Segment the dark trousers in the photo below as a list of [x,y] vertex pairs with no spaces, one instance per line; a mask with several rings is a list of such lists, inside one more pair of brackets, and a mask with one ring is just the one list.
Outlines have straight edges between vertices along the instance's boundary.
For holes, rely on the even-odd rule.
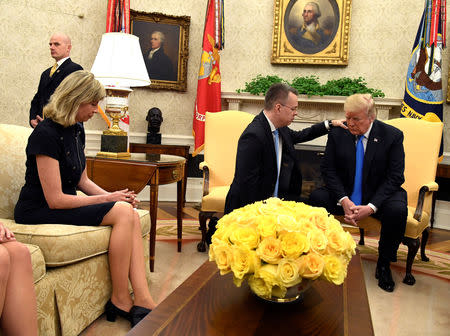
[[[407,195],[405,191],[401,189],[383,202],[376,213],[371,216],[381,221],[381,230],[378,250],[379,252],[379,261],[388,262],[396,258],[398,248],[403,238],[405,232],[407,217]],[[340,215],[344,215],[343,208],[337,204],[337,200],[326,187],[322,187],[313,191],[310,196],[308,203],[313,206],[326,208],[331,214]]]

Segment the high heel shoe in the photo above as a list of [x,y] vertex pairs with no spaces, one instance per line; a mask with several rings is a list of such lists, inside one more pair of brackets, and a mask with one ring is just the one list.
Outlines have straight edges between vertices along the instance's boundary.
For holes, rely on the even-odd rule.
[[131,317],[130,313],[123,310],[114,305],[109,299],[105,306],[106,319],[110,322],[115,322],[117,315],[118,315],[130,321],[130,317]]
[[130,313],[130,319],[132,329],[135,325],[136,325],[148,314],[153,310],[144,307],[138,306],[133,306],[130,310],[129,315]]

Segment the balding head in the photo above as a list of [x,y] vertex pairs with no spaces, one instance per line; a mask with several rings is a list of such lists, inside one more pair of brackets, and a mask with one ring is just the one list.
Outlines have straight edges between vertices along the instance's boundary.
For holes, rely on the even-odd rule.
[[51,57],[55,59],[55,61],[59,61],[59,60],[70,56],[71,46],[71,41],[68,35],[67,35],[63,33],[56,33],[51,36],[49,44],[50,49],[51,53]]

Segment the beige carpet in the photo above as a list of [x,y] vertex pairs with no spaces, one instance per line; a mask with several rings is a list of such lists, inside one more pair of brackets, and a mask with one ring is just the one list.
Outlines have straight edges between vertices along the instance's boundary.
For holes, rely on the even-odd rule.
[[[367,254],[367,258],[363,257],[363,265],[365,278],[375,335],[383,336],[424,335],[442,336],[447,335],[450,328],[450,314],[448,314],[448,302],[450,302],[450,282],[441,278],[423,273],[415,273],[413,268],[413,273],[416,279],[416,285],[408,286],[402,283],[404,275],[404,268],[400,266],[393,266],[393,276],[396,283],[396,287],[393,293],[388,293],[378,288],[374,275],[376,262]],[[156,302],[160,302],[181,283],[207,259],[207,254],[197,252],[196,246],[200,238],[197,223],[193,221],[183,221],[183,242],[182,253],[176,253],[176,227],[173,221],[158,221],[156,252],[155,271],[151,276],[151,292]],[[81,335],[86,336],[118,336],[125,335],[130,329],[129,323],[123,319],[119,319],[114,323],[107,322],[103,315],[84,331]]]

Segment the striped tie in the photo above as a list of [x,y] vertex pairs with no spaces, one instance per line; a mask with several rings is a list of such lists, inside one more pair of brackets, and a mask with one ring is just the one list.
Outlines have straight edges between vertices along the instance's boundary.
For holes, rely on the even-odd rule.
[[58,65],[56,62],[51,69],[50,72],[50,77],[52,77],[58,66]]

